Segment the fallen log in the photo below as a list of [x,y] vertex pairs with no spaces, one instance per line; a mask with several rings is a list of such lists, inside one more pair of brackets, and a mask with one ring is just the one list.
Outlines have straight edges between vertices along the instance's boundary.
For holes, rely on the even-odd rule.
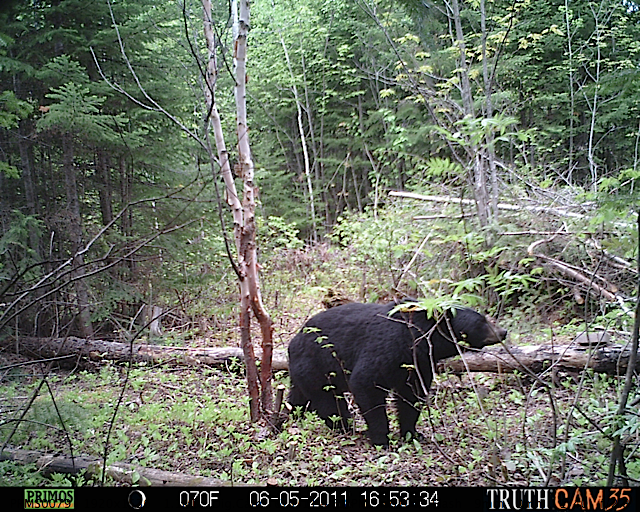
[[[498,203],[497,208],[501,210],[514,211],[527,211],[535,213],[547,213],[563,217],[568,217],[580,219],[584,219],[585,215],[573,212],[566,208],[531,205],[533,206],[519,204],[519,205],[504,203]],[[458,204],[470,206],[475,206],[476,202],[471,199],[463,199],[451,196],[446,196],[426,195],[402,191],[390,191],[389,195],[393,197],[397,197],[413,199],[431,202],[453,204]]]
[[[466,352],[463,357],[441,361],[438,365],[439,370],[448,370],[455,373],[472,372],[511,372],[526,367],[537,374],[554,364],[557,368],[579,371],[589,368],[596,372],[617,375],[624,374],[630,355],[629,349],[617,344],[584,345],[575,342],[571,344],[559,345],[501,346],[488,347],[478,352]],[[174,364],[192,366],[206,365],[213,366],[223,366],[233,361],[243,362],[243,351],[238,347],[210,348],[172,347],[142,344],[133,344],[131,353],[129,344],[99,340],[91,340],[69,337],[64,339],[52,338],[25,338],[0,340],[0,346],[21,354],[43,358],[86,358],[93,361],[109,360],[123,363],[130,359],[134,362],[150,362],[156,364],[170,362]],[[273,370],[288,370],[288,360],[286,351],[273,351]],[[640,357],[635,369],[640,371]]]
[[[41,358],[60,358],[66,356],[70,358],[86,358],[92,361],[110,360],[124,363],[130,359],[134,362],[144,362],[159,363],[171,361],[183,365],[200,365],[221,366],[234,361],[243,361],[243,353],[241,349],[235,347],[211,348],[177,347],[143,344],[133,344],[100,340],[83,339],[74,337],[60,338],[42,338],[26,337],[17,339],[13,338],[0,339],[0,346],[18,354]],[[288,370],[288,363],[286,353],[282,351],[273,355],[273,370]]]
[[[463,357],[444,361],[439,364],[439,370],[447,370],[454,373],[463,373],[467,371],[478,372],[512,373],[516,370],[522,371],[526,368],[536,373],[552,368],[563,370],[578,371],[589,369],[599,373],[605,373],[613,375],[625,375],[631,351],[623,345],[613,344],[602,346],[588,347],[574,343],[566,345],[497,346],[489,347],[477,352],[467,352]],[[640,361],[635,364],[636,371],[640,371]]]
[[[119,483],[128,485],[166,487],[231,486],[230,482],[222,481],[214,478],[190,475],[132,465],[122,462],[117,462],[106,467],[107,476]],[[35,464],[39,471],[46,477],[54,473],[77,474],[83,471],[97,479],[102,478],[102,460],[81,456],[77,457],[49,455],[36,451],[6,448],[0,455],[0,461],[8,460],[25,464]]]

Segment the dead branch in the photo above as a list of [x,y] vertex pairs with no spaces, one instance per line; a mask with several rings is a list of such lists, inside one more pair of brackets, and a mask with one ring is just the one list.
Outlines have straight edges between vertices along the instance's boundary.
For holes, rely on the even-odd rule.
[[[581,219],[588,218],[584,215],[563,209],[539,206],[516,205],[505,203],[498,203],[497,208],[501,210],[514,211],[526,211],[538,213],[543,212],[555,215],[561,217],[567,217]],[[450,196],[443,196],[425,195],[401,191],[389,191],[390,196],[406,198],[439,203],[449,203],[466,205],[471,206],[475,206],[475,201],[470,199],[466,199]]]
[[574,267],[559,260],[534,251],[538,246],[550,242],[553,238],[536,241],[529,245],[527,250],[528,254],[544,261],[557,270],[566,275],[586,285],[588,289],[592,289],[596,291],[598,295],[603,297],[612,302],[621,302],[622,297],[615,293],[611,292],[602,286],[598,285],[595,281],[597,280],[603,282],[611,289],[613,288],[605,279],[595,273],[590,276],[585,275]]
[[[228,486],[232,483],[208,477],[196,476],[137,466],[120,462],[116,462],[106,468],[106,474],[117,482],[129,485],[165,487],[173,487]],[[35,464],[40,472],[47,477],[54,473],[77,474],[83,471],[98,479],[102,473],[102,460],[84,457],[55,456],[36,451],[6,448],[0,455],[0,461],[8,460],[25,464]]]
[[617,256],[613,255],[603,248],[599,242],[593,238],[586,239],[586,244],[590,245],[603,254],[610,262],[610,264],[618,268],[620,268],[633,273],[638,274],[638,269],[634,267],[631,263]]

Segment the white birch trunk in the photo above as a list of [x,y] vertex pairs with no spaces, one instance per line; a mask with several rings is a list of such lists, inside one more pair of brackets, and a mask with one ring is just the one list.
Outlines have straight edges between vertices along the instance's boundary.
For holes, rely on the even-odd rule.
[[[204,28],[208,51],[205,92],[209,119],[214,135],[221,172],[226,188],[225,197],[232,210],[234,221],[234,236],[237,253],[236,270],[238,274],[241,300],[240,323],[241,343],[247,369],[251,417],[254,422],[271,410],[272,400],[271,384],[272,330],[271,320],[263,305],[258,274],[255,213],[255,204],[257,188],[254,182],[254,166],[251,155],[248,133],[246,98],[246,57],[247,39],[250,28],[249,0],[233,0],[232,5],[234,43],[235,95],[237,114],[238,161],[235,172],[243,181],[243,198],[241,203],[235,184],[214,95],[217,73],[215,34],[211,26],[211,0],[203,0],[204,18]],[[263,359],[259,379],[254,348],[251,337],[251,311],[253,311],[261,326]]]

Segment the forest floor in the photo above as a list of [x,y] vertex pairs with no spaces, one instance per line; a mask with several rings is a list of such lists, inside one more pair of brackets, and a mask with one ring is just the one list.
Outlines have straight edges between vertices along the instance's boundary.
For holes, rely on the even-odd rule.
[[[418,425],[424,441],[405,442],[394,438],[389,449],[371,447],[364,434],[364,422],[357,418],[352,434],[333,433],[314,415],[286,420],[282,432],[265,436],[261,426],[249,422],[246,384],[239,366],[224,369],[141,365],[131,368],[116,418],[112,420],[128,370],[124,367],[106,363],[98,371],[56,372],[47,377],[65,425],[63,429],[51,398],[43,389],[10,442],[13,447],[68,453],[70,438],[74,453],[102,458],[109,425],[114,421],[108,462],[122,461],[146,467],[211,477],[234,483],[333,486],[339,485],[390,486],[603,485],[608,468],[610,420],[616,408],[618,379],[590,373],[579,375],[557,374],[551,387],[517,375],[438,375]],[[25,402],[41,379],[23,374],[3,383],[0,415],[6,420]],[[640,458],[635,457],[627,467],[631,476],[639,477]],[[274,381],[288,384],[287,372],[277,372]],[[398,427],[390,410],[394,432]],[[7,424],[2,429],[3,439],[8,433]]]
[[[459,376],[445,373],[437,375],[417,427],[424,438],[421,442],[393,439],[388,449],[372,447],[366,439],[364,421],[356,416],[354,431],[343,435],[331,431],[314,415],[286,419],[281,432],[265,435],[263,426],[250,422],[246,383],[240,363],[223,368],[177,366],[171,363],[127,366],[103,361],[90,370],[60,369],[47,373],[47,382],[12,435],[16,421],[41,383],[44,366],[20,366],[4,373],[0,388],[0,440],[15,448],[69,454],[71,442],[74,454],[102,459],[108,438],[108,464],[119,461],[139,466],[210,477],[235,484],[307,486],[516,486],[603,485],[606,481],[613,434],[618,429],[627,441],[627,472],[636,482],[640,481],[640,421],[632,414],[625,425],[615,425],[615,414],[623,379],[591,372],[571,373],[547,371],[534,378],[520,374],[475,373]],[[273,316],[275,349],[283,349],[308,317],[322,309],[321,299],[329,282],[356,298],[360,276],[329,261],[330,272],[321,280],[317,271],[300,272],[307,262],[301,261],[294,275],[284,276],[275,271],[265,274],[266,303]],[[209,316],[209,324],[182,332],[167,330],[161,343],[188,346],[240,346],[232,307],[228,315]],[[505,316],[499,323],[510,330],[509,342],[522,345],[549,341],[562,342],[568,331],[557,328],[555,333],[540,323]],[[33,467],[21,470],[15,463],[0,463],[0,485],[46,485]],[[24,360],[0,353],[0,368]],[[274,384],[289,385],[287,372],[275,372]],[[392,432],[398,433],[396,418],[390,410]]]

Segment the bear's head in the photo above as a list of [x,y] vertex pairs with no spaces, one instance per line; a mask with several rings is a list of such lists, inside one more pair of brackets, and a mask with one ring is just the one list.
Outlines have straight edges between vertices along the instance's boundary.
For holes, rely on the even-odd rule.
[[456,340],[463,345],[478,349],[504,341],[507,335],[507,331],[499,326],[490,318],[468,308],[461,308],[452,310],[448,323],[455,336]]
[[413,339],[423,341],[422,345],[433,346],[433,352],[438,360],[458,353],[456,346],[463,349],[468,348],[480,349],[486,346],[502,342],[507,337],[507,331],[496,325],[494,321],[470,308],[456,307],[448,310],[443,314],[438,315],[434,318],[430,317],[424,309],[410,312],[410,324],[419,332],[413,335]]

